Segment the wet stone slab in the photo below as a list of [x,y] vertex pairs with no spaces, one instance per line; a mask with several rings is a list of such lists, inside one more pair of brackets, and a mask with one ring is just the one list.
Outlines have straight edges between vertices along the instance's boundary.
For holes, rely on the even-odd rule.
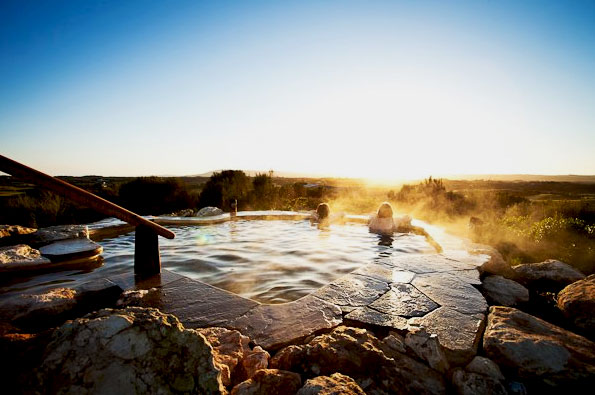
[[439,273],[452,271],[476,269],[477,265],[467,262],[463,262],[449,258],[441,254],[408,254],[392,257],[391,258],[382,262],[400,270],[409,271],[419,274],[432,273]]
[[422,293],[418,291],[415,287],[410,284],[392,284],[390,290],[368,306],[373,309],[392,316],[413,317],[418,317],[423,316],[439,307],[439,305]]
[[372,263],[364,266],[351,273],[354,274],[366,276],[391,284],[392,283],[410,283],[415,275],[415,273],[409,271],[405,271],[381,264]]
[[486,313],[488,306],[482,294],[470,284],[460,279],[455,275],[448,273],[434,273],[432,274],[425,274],[416,276],[412,281],[412,285],[440,305],[441,305],[465,314]]
[[464,314],[446,307],[442,307],[435,310],[423,317],[416,317],[409,319],[409,325],[422,327],[429,333],[436,334],[440,343],[444,347],[449,363],[453,366],[458,366],[466,364],[476,355],[477,351],[485,325],[485,314]]
[[396,315],[386,314],[368,307],[361,307],[355,309],[344,317],[345,319],[375,326],[387,327],[401,331],[407,330],[408,325],[408,321],[406,318]]
[[389,286],[386,282],[365,276],[349,274],[316,291],[313,295],[332,304],[339,306],[346,312],[351,312],[354,308],[368,305],[385,293],[389,290]]
[[339,325],[342,321],[341,309],[335,305],[324,301],[312,295],[309,295],[293,302],[273,305],[259,305],[225,326],[238,330],[251,338],[254,343],[268,350],[274,350],[293,343],[310,335],[325,329],[329,329]]
[[[142,302],[142,307],[155,307],[164,312],[176,315],[186,328],[195,328],[211,326],[228,326],[231,321],[244,314],[251,309],[259,305],[259,303],[192,279],[184,278],[166,283],[153,292],[150,292]],[[146,279],[143,288],[147,288],[152,284]]]

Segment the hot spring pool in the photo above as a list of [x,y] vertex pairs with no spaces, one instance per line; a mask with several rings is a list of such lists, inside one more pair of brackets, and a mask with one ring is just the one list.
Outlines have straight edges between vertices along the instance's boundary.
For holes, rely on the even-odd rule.
[[[363,265],[393,254],[434,252],[423,236],[407,234],[397,234],[390,240],[368,232],[365,225],[336,225],[327,230],[321,230],[305,221],[238,220],[215,225],[198,226],[168,227],[176,233],[176,238],[172,240],[160,238],[160,246],[162,267],[172,271],[204,282],[263,303],[281,303],[295,300],[312,292],[339,277],[354,270]],[[100,241],[104,249],[105,266],[116,265],[126,262],[132,265],[134,250],[134,233]]]
[[[212,225],[190,226],[167,226],[177,234],[174,240],[159,238],[162,267],[176,273],[184,275],[263,303],[282,303],[295,300],[368,263],[381,261],[397,254],[414,254],[435,252],[422,236],[411,234],[396,234],[391,238],[369,233],[367,226],[361,224],[333,225],[327,230],[318,229],[305,220],[238,220]],[[61,286],[69,287],[93,279],[133,272],[134,256],[134,232],[98,241],[103,247],[103,266],[84,270],[49,273],[2,285],[1,293],[19,291],[38,292]]]

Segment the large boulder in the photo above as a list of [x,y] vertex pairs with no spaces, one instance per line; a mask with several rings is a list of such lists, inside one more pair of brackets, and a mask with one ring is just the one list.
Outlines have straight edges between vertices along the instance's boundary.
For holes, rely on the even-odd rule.
[[490,304],[506,306],[513,306],[521,303],[525,303],[529,301],[529,291],[525,287],[518,283],[498,275],[491,275],[484,278],[482,286],[483,293]]
[[295,394],[301,386],[301,378],[299,374],[292,372],[274,369],[263,369],[256,372],[253,377],[235,386],[230,393],[233,395],[258,395],[281,394]]
[[307,380],[303,387],[298,391],[296,395],[365,395],[365,393],[357,383],[350,377],[337,373],[335,373],[330,376],[320,376]]
[[122,310],[105,309],[74,321],[69,321],[55,331],[47,348],[41,365],[36,372],[39,388],[50,393],[195,393],[227,393],[221,381],[221,374],[213,358],[213,350],[204,336],[194,330],[186,330],[175,316],[163,314],[155,309],[131,307]]
[[541,287],[554,289],[558,290],[574,282],[585,278],[584,274],[566,263],[556,260],[551,259],[543,262],[537,263],[522,264],[513,266],[516,279],[522,283],[532,287]]
[[592,384],[595,377],[595,343],[583,337],[558,327],[514,308],[495,306],[490,308],[486,330],[484,336],[483,345],[486,355],[504,369],[508,376],[520,378],[524,382],[531,382],[535,385],[564,386],[570,389]]
[[400,353],[391,345],[385,344],[374,336],[367,330],[340,326],[329,333],[315,337],[307,344],[289,346],[279,351],[270,361],[270,367],[300,372],[309,377],[339,373],[353,378],[366,393],[393,393],[396,387],[403,394],[434,394],[446,392],[445,384],[441,375],[435,370],[405,354]]
[[218,364],[222,373],[222,381],[224,385],[229,386],[238,382],[250,379],[257,371],[268,367],[269,354],[257,345],[254,349],[249,348],[250,339],[237,331],[216,327],[213,327],[196,330],[206,338],[213,348],[214,359]]
[[595,273],[584,279],[573,283],[564,288],[558,295],[557,304],[559,308],[565,316],[573,322],[573,324],[589,336],[595,337]]

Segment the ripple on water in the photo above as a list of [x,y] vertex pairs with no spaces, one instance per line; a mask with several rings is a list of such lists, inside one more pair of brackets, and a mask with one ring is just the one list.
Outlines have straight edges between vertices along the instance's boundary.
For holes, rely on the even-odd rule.
[[[434,252],[422,236],[406,234],[395,235],[392,239],[369,233],[365,225],[332,225],[329,230],[320,230],[306,221],[253,221],[239,220],[215,225],[172,227],[177,237],[172,240],[159,238],[162,266],[167,269],[264,303],[281,303],[295,300],[310,293],[343,275],[371,262],[381,262],[400,254]],[[61,272],[29,279],[16,286],[23,288],[47,288],[49,283],[63,284],[109,276],[132,271],[134,256],[134,231],[128,234],[100,241],[103,248],[104,265],[83,276],[78,272]],[[0,294],[7,291],[0,287]]]

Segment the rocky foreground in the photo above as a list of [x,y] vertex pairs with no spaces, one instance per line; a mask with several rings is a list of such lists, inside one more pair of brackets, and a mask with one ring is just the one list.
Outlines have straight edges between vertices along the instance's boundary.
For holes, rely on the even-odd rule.
[[[587,277],[565,263],[553,260],[509,267],[495,251],[476,245],[478,252],[492,257],[477,270],[458,270],[465,282],[453,282],[450,273],[433,272],[427,256],[419,262],[409,257],[400,265],[428,266],[419,274],[382,267],[357,274],[359,293],[349,293],[350,287],[326,287],[292,305],[294,309],[307,308],[325,316],[327,325],[306,336],[294,336],[292,343],[277,341],[269,329],[278,326],[267,305],[250,307],[250,314],[233,314],[234,305],[220,307],[236,317],[233,327],[185,327],[177,317],[147,306],[145,301],[163,297],[158,288],[126,290],[106,278],[68,288],[54,288],[42,294],[23,294],[0,300],[0,344],[3,393],[194,393],[235,394],[518,394],[552,392],[591,393],[595,378],[595,274]],[[17,236],[29,244],[58,242],[54,239],[64,237],[55,230],[51,235],[25,231]],[[2,250],[6,261],[30,255],[32,259],[40,258],[33,248],[13,247]],[[464,341],[467,321],[477,315],[478,327],[473,326],[473,344]],[[477,295],[460,305],[457,295],[463,291]],[[251,328],[251,315],[261,315],[263,327]],[[294,321],[315,317],[293,310]],[[299,322],[292,322],[297,329],[309,327]],[[388,272],[393,283],[382,283]]]

